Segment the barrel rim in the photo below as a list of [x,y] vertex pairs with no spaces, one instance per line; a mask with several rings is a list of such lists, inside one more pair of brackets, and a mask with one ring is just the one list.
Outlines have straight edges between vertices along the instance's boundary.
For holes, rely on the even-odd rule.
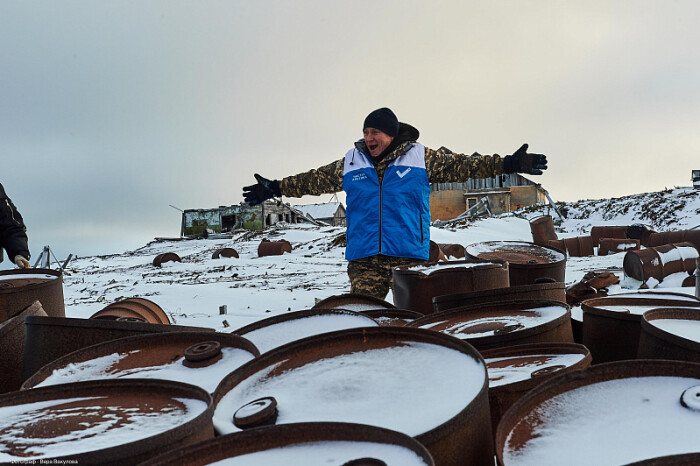
[[666,307],[664,308],[651,309],[643,313],[641,323],[642,330],[655,337],[682,348],[700,354],[700,342],[694,341],[673,333],[667,331],[654,325],[650,320],[658,320],[663,319],[666,314],[680,314],[689,317],[683,320],[691,320],[700,321],[700,310],[696,310],[691,307]]
[[235,330],[229,333],[242,336],[253,331],[268,327],[293,320],[316,316],[331,315],[346,315],[356,317],[364,318],[376,323],[372,318],[355,311],[335,308],[333,309],[315,308],[317,309],[311,309],[289,312],[259,320],[246,325]]

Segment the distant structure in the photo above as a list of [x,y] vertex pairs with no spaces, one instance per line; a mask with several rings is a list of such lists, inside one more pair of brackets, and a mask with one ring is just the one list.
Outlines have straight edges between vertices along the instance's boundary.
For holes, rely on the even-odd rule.
[[700,189],[700,170],[692,170],[692,174],[691,176],[694,188],[699,189]]
[[192,236],[197,237],[231,232],[236,229],[244,229],[261,231],[265,228],[281,222],[292,223],[298,223],[300,215],[292,209],[290,205],[276,200],[268,200],[263,203],[255,206],[249,206],[244,204],[218,207],[209,209],[190,209],[182,211],[181,233],[182,237]]
[[334,226],[346,226],[346,212],[344,206],[339,202],[327,202],[329,203],[302,205],[296,205],[292,207],[301,213],[306,217],[312,220],[325,223]]
[[[431,183],[430,203],[431,215],[431,221],[454,219],[472,208],[475,214],[489,212],[494,215],[545,202],[546,198],[546,192],[541,186],[518,174],[503,174],[495,177],[480,179],[470,179],[463,183]],[[485,197],[488,202],[482,202]]]

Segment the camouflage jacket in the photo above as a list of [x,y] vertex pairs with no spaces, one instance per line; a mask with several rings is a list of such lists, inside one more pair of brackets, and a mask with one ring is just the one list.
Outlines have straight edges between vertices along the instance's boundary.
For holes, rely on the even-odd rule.
[[[470,155],[457,154],[444,147],[435,150],[425,147],[425,161],[428,178],[431,183],[465,182],[468,178],[487,178],[503,174],[503,160],[498,154],[483,156],[477,153]],[[280,182],[280,190],[282,195],[290,197],[301,197],[305,195],[318,195],[338,192],[343,190],[343,183],[344,157],[332,163],[319,168],[295,175],[283,178]],[[406,153],[409,147],[416,142],[408,141],[400,144],[396,149],[381,160],[375,166],[380,183],[387,168],[392,161]],[[368,153],[361,139],[355,146],[367,155]]]

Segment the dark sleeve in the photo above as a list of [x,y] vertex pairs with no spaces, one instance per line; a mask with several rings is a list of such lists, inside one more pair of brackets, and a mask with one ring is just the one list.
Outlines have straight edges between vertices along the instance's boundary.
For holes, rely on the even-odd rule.
[[26,228],[22,217],[12,202],[5,193],[4,188],[0,184],[0,244],[7,252],[9,258],[12,261],[17,254],[29,259],[28,240],[26,233]]
[[344,158],[325,166],[299,174],[283,178],[280,182],[280,191],[283,196],[294,197],[298,198],[307,195],[317,195],[335,193],[343,190],[342,182],[343,180]]
[[487,178],[503,174],[503,160],[498,154],[490,155],[481,155],[477,153],[471,155],[457,154],[444,147],[437,150],[430,149],[426,147],[425,158],[427,174],[430,182],[437,183],[464,182],[471,178]]

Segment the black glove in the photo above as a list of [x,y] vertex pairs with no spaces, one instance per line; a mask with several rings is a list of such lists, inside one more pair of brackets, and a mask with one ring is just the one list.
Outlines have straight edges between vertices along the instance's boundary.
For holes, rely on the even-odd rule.
[[243,187],[243,194],[246,203],[251,206],[259,204],[266,200],[276,196],[280,198],[281,194],[278,180],[269,180],[262,177],[258,174],[254,174],[257,181],[257,184],[249,186]]
[[528,144],[523,144],[515,153],[504,157],[503,165],[504,173],[508,174],[513,173],[522,173],[534,175],[541,175],[543,170],[547,170],[547,160],[545,155],[541,154],[537,154],[527,153]]

